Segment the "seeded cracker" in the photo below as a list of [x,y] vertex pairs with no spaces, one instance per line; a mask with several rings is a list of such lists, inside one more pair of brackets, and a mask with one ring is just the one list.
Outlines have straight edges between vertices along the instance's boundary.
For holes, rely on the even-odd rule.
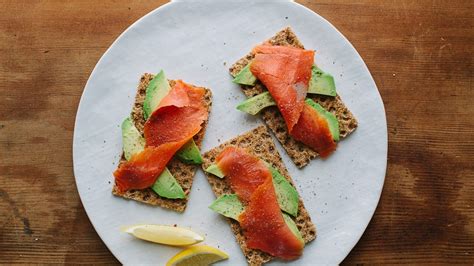
[[[295,188],[295,186],[278,152],[268,131],[265,126],[260,126],[221,145],[207,152],[203,156],[203,162],[202,167],[205,169],[215,162],[216,158],[225,147],[230,146],[237,146],[246,149],[254,155],[263,160],[269,163],[283,175]],[[247,248],[245,238],[238,222],[232,219],[224,217],[230,224],[233,233],[247,260],[250,265],[261,265],[273,259],[271,255],[261,251]],[[307,211],[304,206],[302,199],[300,197],[299,201],[298,216],[294,220],[305,242],[308,243],[316,238],[316,230]],[[226,194],[232,194],[233,192],[226,178],[221,179],[211,174],[205,172],[208,180],[216,197]]]
[[[314,151],[305,145],[293,139],[288,133],[285,121],[276,106],[272,106],[266,108],[259,113],[266,124],[273,132],[297,167],[301,168],[307,165],[310,161],[318,156],[318,153]],[[336,116],[339,122],[340,135],[342,139],[347,136],[357,128],[357,121],[353,115],[344,104],[339,96],[335,97],[311,94],[307,96],[318,103]],[[268,40],[266,41],[272,45],[285,46],[291,46],[299,48],[304,48],[302,44],[298,39],[290,27],[287,27]],[[268,90],[258,80],[255,86],[251,86],[241,85],[244,94],[249,98],[257,95]],[[229,69],[232,76],[234,76],[254,58],[255,54],[251,52],[239,60]]]
[[[182,212],[185,210],[194,177],[197,167],[197,165],[187,164],[180,161],[179,159],[173,158],[167,165],[168,168],[177,181],[181,186],[186,195],[186,199],[169,199],[161,197],[149,188],[141,190],[131,190],[121,194],[115,185],[112,192],[114,195],[134,200],[148,204],[164,207],[175,211]],[[141,78],[137,91],[134,104],[131,115],[133,121],[139,132],[143,134],[143,129],[145,122],[143,114],[143,105],[145,97],[146,89],[150,81],[153,79],[154,75],[145,73]],[[194,140],[197,146],[201,149],[201,143],[204,136],[207,123],[207,121],[205,121],[200,132],[194,136]],[[212,103],[212,95],[210,90],[206,88],[205,101],[209,113]],[[122,155],[120,163],[126,161],[123,153]],[[174,81],[170,80],[170,86],[174,85]]]

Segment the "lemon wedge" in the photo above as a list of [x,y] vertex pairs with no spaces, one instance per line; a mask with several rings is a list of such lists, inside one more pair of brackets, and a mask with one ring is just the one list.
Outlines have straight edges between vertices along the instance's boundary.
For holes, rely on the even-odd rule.
[[192,245],[203,241],[204,237],[186,228],[163,225],[147,224],[140,225],[134,225],[122,227],[121,230],[130,234],[140,239],[152,242],[157,243],[175,246],[183,246]]
[[210,246],[204,245],[197,246],[193,246],[186,249],[178,253],[167,262],[166,266],[207,266],[211,264],[221,260],[228,259],[229,255],[220,250]]

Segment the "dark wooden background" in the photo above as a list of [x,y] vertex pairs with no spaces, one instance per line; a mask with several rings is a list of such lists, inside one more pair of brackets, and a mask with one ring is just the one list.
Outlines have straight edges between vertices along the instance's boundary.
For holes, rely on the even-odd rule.
[[[353,1],[340,0],[336,1],[299,1],[332,22],[354,45],[366,62],[377,84],[385,104],[388,122],[389,142],[388,168],[384,190],[376,213],[363,237],[344,262],[348,264],[361,263],[474,263],[474,110],[473,69],[474,47],[474,1],[381,1],[375,0]],[[75,114],[84,85],[97,61],[119,34],[140,17],[167,1],[135,1],[81,1],[16,1],[0,0],[0,263],[118,263],[94,231],[81,204],[74,182],[72,162],[72,142]]]

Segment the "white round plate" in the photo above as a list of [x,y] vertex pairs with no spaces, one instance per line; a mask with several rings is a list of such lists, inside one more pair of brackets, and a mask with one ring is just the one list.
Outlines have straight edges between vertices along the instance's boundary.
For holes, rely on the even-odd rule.
[[[202,149],[206,151],[225,141],[262,124],[261,120],[237,111],[234,107],[245,98],[239,87],[232,83],[228,70],[231,64],[244,55],[255,45],[267,39],[286,26],[291,26],[306,48],[317,50],[316,61],[320,67],[334,76],[339,94],[358,120],[360,126],[353,134],[339,143],[337,151],[326,160],[316,159],[303,169],[297,169],[278,142],[277,147],[317,228],[317,239],[306,246],[302,257],[293,263],[298,265],[337,264],[343,260],[361,237],[375,210],[383,187],[387,160],[387,131],[384,107],[376,86],[365,64],[350,42],[327,21],[302,5],[288,1],[258,1],[253,3],[234,1],[170,2],[153,11],[136,22],[119,37],[101,58],[90,76],[81,99],[76,119],[73,148],[74,171],[78,190],[85,209],[98,234],[118,260],[125,264],[163,264],[181,249],[141,241],[119,231],[120,226],[139,223],[176,224],[190,227],[206,236],[205,244],[221,248],[231,256],[220,265],[244,265],[245,259],[225,219],[207,208],[215,198],[201,170],[196,173],[187,208],[183,214],[115,197],[111,194],[113,175],[122,149],[120,124],[130,113],[139,78],[144,72],[155,73],[163,69],[169,79],[182,79],[190,83],[211,88],[213,93],[213,105]],[[272,264],[285,264],[281,260]]]

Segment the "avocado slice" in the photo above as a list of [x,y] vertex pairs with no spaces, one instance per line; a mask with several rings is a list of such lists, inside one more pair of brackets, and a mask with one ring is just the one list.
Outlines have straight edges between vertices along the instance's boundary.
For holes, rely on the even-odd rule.
[[250,66],[251,62],[249,62],[235,77],[233,80],[234,83],[245,85],[251,85],[249,86],[255,85],[256,79],[257,79],[252,73],[250,69]]
[[161,70],[150,82],[147,88],[146,87],[146,92],[143,106],[144,116],[145,120],[149,119],[148,118],[156,108],[164,97],[168,94],[171,88],[163,70]]
[[238,198],[236,194],[226,194],[222,195],[212,203],[209,207],[212,210],[226,217],[231,218],[235,220],[238,220],[239,215],[244,211],[244,207]]
[[336,96],[336,89],[334,80],[333,76],[323,71],[315,65],[313,65],[312,68],[312,76],[310,80],[308,89],[308,93],[312,93],[330,96]]
[[295,223],[291,217],[285,213],[282,213],[284,219],[287,225],[292,232],[298,239],[299,240],[303,243],[303,245],[305,244],[300,231],[298,229]]
[[258,113],[263,109],[269,106],[273,106],[277,104],[276,103],[268,91],[265,92],[260,94],[246,100],[239,104],[236,108],[241,111],[248,113],[252,115],[256,115]]
[[186,197],[184,192],[182,188],[173,176],[169,171],[168,168],[165,168],[156,181],[151,187],[151,189],[159,195],[159,196],[171,199],[183,199]]
[[218,167],[217,164],[213,164],[209,166],[205,171],[214,175],[220,178],[224,178],[225,175],[222,172]]
[[145,140],[134,125],[130,117],[127,117],[122,123],[121,127],[122,131],[122,138],[124,155],[127,161],[135,154],[141,152],[144,148],[145,144]]
[[[298,210],[299,198],[298,194],[296,190],[282,174],[277,170],[266,163],[272,175],[273,183],[277,197],[281,210],[295,217],[297,216]],[[213,164],[204,171],[215,175],[221,178],[225,176],[219,168],[218,168],[217,164]]]
[[285,212],[295,217],[297,216],[298,212],[299,197],[297,191],[283,175],[279,171],[269,165],[268,167],[271,172],[273,179],[273,183],[279,204],[280,208]]
[[[239,217],[244,210],[244,207],[238,198],[237,194],[223,194],[208,207],[212,210],[226,217],[233,219],[237,221]],[[282,213],[285,222],[293,234],[303,243],[304,243],[302,236],[295,223],[290,216],[283,212]]]
[[324,109],[322,106],[315,102],[311,99],[306,99],[305,102],[310,106],[315,109],[318,113],[324,117],[328,123],[329,128],[334,141],[339,141],[340,137],[339,126],[338,120],[334,114]]
[[[133,123],[130,116],[123,121],[122,126],[122,138],[124,155],[127,161],[135,154],[140,152],[144,150],[145,141]],[[178,199],[185,198],[185,195],[180,185],[172,175],[166,167],[151,188],[159,195],[162,197],[173,199]]]
[[183,162],[190,164],[202,164],[203,160],[201,156],[200,151],[193,139],[192,139],[186,143],[181,149],[177,151],[176,156]]

